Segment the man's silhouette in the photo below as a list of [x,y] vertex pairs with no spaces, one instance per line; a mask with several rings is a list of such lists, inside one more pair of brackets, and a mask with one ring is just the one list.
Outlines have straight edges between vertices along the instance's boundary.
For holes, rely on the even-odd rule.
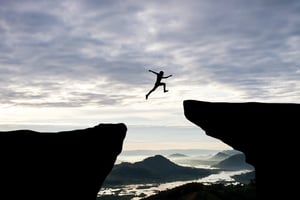
[[162,76],[165,74],[163,73],[165,72],[161,71],[158,73],[151,70],[148,70],[148,71],[153,73],[157,75],[157,78],[153,88],[152,88],[146,96],[146,100],[147,100],[149,95],[160,86],[163,86],[164,90],[164,92],[168,92],[168,90],[166,90],[166,84],[160,81],[163,79],[165,79],[170,77],[173,75],[165,76],[167,77]]

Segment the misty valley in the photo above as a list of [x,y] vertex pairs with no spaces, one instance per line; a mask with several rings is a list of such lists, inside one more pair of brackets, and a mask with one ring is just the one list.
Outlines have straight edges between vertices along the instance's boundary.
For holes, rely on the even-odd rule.
[[[163,151],[160,155],[156,152],[146,151],[141,154],[141,152],[122,152],[110,174],[107,177],[102,188],[98,194],[98,199],[104,200],[117,199],[130,199],[135,200],[147,198],[154,198],[158,194],[170,189],[180,187],[185,187],[192,183],[200,183],[204,185],[215,185],[220,184],[225,186],[238,185],[238,186],[251,183],[255,180],[255,172],[254,167],[245,162],[245,157],[243,153],[235,150],[214,151],[208,152],[197,150],[183,151],[178,150],[176,151]],[[219,187],[217,191],[222,191]]]

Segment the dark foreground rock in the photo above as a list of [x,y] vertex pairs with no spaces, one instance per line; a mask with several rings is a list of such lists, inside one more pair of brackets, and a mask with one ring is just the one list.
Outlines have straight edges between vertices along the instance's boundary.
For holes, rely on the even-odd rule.
[[73,199],[94,200],[104,180],[113,167],[115,161],[122,148],[123,141],[125,137],[127,129],[124,124],[101,124],[92,128],[54,133],[41,133],[28,130],[21,130],[5,132],[0,132],[0,199],[7,199],[5,200],[18,199],[43,200],[47,199],[51,200],[58,199],[69,200]]

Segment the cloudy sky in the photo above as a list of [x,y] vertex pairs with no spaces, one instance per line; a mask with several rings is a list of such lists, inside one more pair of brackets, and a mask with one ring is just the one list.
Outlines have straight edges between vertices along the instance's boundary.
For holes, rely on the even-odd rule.
[[[271,102],[300,102],[300,1],[294,0],[214,0],[171,0],[161,1],[107,0],[42,0],[38,1],[22,0],[0,0],[0,126],[1,130],[11,130],[23,128],[45,131],[56,131],[93,126],[99,123],[110,123],[125,122],[129,129],[124,149],[157,148],[227,148],[224,144],[206,136],[203,132],[185,119],[183,115],[182,100],[187,99],[211,101],[246,102],[250,101]],[[157,71],[164,70],[166,75],[173,74],[171,78],[165,80],[169,91],[165,94],[160,87],[145,101],[145,95],[153,86],[155,75],[148,72],[148,68]]]

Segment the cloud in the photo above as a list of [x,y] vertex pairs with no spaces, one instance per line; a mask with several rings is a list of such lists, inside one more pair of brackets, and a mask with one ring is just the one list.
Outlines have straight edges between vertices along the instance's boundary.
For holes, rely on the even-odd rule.
[[[207,86],[214,83],[243,93],[240,99],[288,99],[295,102],[298,98],[300,89],[298,74],[300,49],[299,45],[300,19],[299,13],[300,3],[296,1],[279,1],[257,0],[249,2],[232,0],[215,2],[190,0],[186,1],[111,1],[66,1],[3,1],[0,6],[0,35],[2,39],[0,46],[0,91],[5,101],[14,104],[37,106],[81,106],[85,104],[108,105],[115,105],[137,100],[144,89],[152,87],[155,78],[146,71],[151,68],[158,71],[162,69],[167,73],[173,74],[173,87],[189,91],[192,86]],[[80,88],[80,85],[94,85],[88,92]]]
[[[269,99],[284,95],[275,89],[276,87],[287,88],[279,91],[284,91],[287,98],[290,94],[287,91],[296,89],[299,91],[299,87],[290,87],[292,80],[294,85],[299,85],[298,77],[295,76],[295,72],[299,67],[299,63],[294,56],[299,54],[299,47],[292,47],[289,41],[293,38],[297,37],[298,28],[299,24],[297,8],[299,8],[299,3],[293,2],[287,2],[283,9],[279,9],[278,5],[270,5],[262,7],[261,3],[257,1],[249,3],[231,1],[217,4],[209,3],[205,6],[205,10],[199,9],[200,13],[205,12],[199,17],[192,17],[187,20],[186,26],[190,31],[187,35],[191,42],[186,41],[182,46],[182,50],[172,51],[176,57],[178,62],[184,62],[186,67],[185,73],[189,73],[190,80],[207,80],[231,86],[237,90],[243,90],[247,94],[243,99],[255,99],[257,94],[257,99],[264,95]],[[289,96],[296,102],[295,96]],[[195,10],[200,7],[192,6]]]

